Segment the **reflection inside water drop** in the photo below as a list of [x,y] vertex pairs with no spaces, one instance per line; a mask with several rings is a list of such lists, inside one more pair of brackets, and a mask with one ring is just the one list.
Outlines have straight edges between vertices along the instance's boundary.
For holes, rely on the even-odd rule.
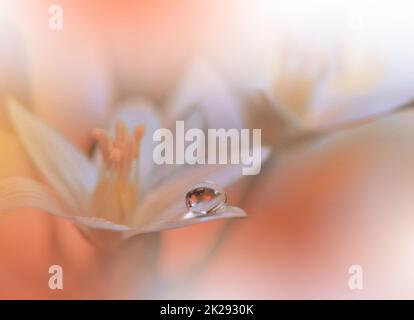
[[193,213],[205,215],[213,212],[226,203],[226,195],[223,189],[219,186],[213,183],[207,182],[203,182],[192,187],[187,193],[185,198],[185,202],[188,209]]

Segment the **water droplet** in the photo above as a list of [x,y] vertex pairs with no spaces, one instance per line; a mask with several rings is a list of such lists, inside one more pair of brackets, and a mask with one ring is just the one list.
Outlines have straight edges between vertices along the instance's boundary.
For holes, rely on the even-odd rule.
[[224,205],[225,205],[227,199],[226,194],[223,189],[219,186],[213,183],[209,182],[204,182],[194,185],[187,193],[185,199],[186,206],[190,209],[191,212],[198,214],[205,215],[213,212]]

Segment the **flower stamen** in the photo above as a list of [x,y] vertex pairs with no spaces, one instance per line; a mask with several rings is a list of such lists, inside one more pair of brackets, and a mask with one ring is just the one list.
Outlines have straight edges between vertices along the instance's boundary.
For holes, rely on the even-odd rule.
[[103,160],[103,165],[101,173],[101,177],[95,189],[92,205],[92,211],[94,215],[119,223],[128,223],[130,215],[137,205],[138,198],[139,176],[139,168],[140,144],[146,128],[142,125],[136,127],[130,136],[126,124],[122,122],[116,123],[115,137],[100,129],[94,129],[92,132],[93,138],[97,141]]

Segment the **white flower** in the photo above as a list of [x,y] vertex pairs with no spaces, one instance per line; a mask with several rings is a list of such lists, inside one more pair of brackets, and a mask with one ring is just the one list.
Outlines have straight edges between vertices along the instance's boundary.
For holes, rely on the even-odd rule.
[[48,183],[49,187],[39,182],[23,177],[12,177],[0,182],[0,211],[4,212],[23,207],[33,207],[72,221],[87,235],[93,230],[109,230],[117,233],[122,240],[141,233],[155,232],[221,218],[245,217],[245,213],[242,209],[228,206],[226,210],[209,215],[201,216],[194,215],[186,208],[184,198],[186,193],[191,186],[203,181],[213,181],[224,187],[240,178],[241,170],[240,166],[189,166],[185,165],[156,168],[152,160],[152,132],[161,126],[159,118],[149,106],[142,103],[120,109],[116,117],[116,125],[109,126],[116,129],[115,135],[103,130],[95,129],[93,134],[98,143],[100,156],[89,159],[60,135],[12,100],[8,105],[8,110],[12,123],[29,155]]
[[274,146],[289,143],[305,136],[320,135],[359,125],[400,110],[412,105],[413,96],[412,91],[400,77],[393,77],[393,71],[387,60],[383,60],[374,48],[356,45],[355,47],[338,39],[326,47],[313,38],[308,39],[303,37],[283,39],[273,52],[272,61],[266,61],[266,68],[261,80],[242,86],[245,99],[245,118],[252,122],[251,126],[263,128],[264,142]]

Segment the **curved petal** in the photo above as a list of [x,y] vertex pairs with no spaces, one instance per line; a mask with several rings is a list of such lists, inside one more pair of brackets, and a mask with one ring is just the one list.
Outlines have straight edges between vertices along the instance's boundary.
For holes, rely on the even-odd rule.
[[322,47],[313,45],[311,47],[308,42],[290,42],[282,48],[278,54],[275,63],[273,80],[271,84],[271,91],[274,98],[280,106],[299,119],[302,126],[306,128],[311,124],[314,111],[326,87],[335,75],[335,62],[336,52],[331,52],[332,49],[327,50]]
[[390,85],[386,88],[385,84],[363,94],[346,96],[333,93],[326,97],[325,102],[325,109],[318,114],[318,119],[314,126],[324,129],[333,129],[340,128],[348,124],[362,123],[366,121],[375,119],[386,115],[398,109],[402,106],[409,103],[413,100],[412,89],[407,92],[401,92],[401,83],[399,87]]
[[33,161],[50,184],[59,194],[62,198],[74,211],[83,212],[87,210],[89,196],[92,192],[97,180],[97,173],[95,168],[89,160],[71,144],[55,131],[43,123],[34,116],[25,110],[16,101],[8,101],[8,110],[13,124],[22,142]]
[[171,207],[177,203],[184,203],[184,197],[188,190],[195,184],[205,181],[212,181],[224,187],[235,181],[241,177],[241,168],[237,166],[227,166],[219,170],[218,166],[208,165],[200,167],[192,167],[186,166],[185,169],[171,177],[168,181],[164,182],[157,186],[154,186],[154,192],[149,192],[143,200],[140,205],[135,216],[136,222],[138,224],[150,223],[150,221],[158,219],[160,213]]
[[123,103],[121,107],[114,115],[110,123],[110,127],[111,132],[115,132],[115,126],[117,121],[123,121],[127,126],[130,132],[137,126],[142,124],[145,125],[145,132],[141,143],[140,166],[140,180],[141,190],[145,192],[145,186],[148,185],[149,180],[153,173],[152,171],[154,164],[152,153],[156,144],[152,139],[154,131],[161,127],[161,123],[159,115],[155,111],[155,110],[150,103],[144,100],[133,100]]
[[8,178],[0,181],[0,212],[5,212],[20,208],[34,208],[42,210],[57,216],[65,217],[69,217],[72,213],[68,207],[58,198],[41,184],[31,179],[20,177],[14,177],[12,178]]
[[[214,181],[223,187],[229,186],[242,176],[243,172],[244,164],[227,164],[223,165],[219,164],[213,165],[208,164],[202,165],[190,165],[186,164],[181,166],[175,165],[167,165],[168,168],[170,166],[176,169],[169,171],[170,175],[164,179],[154,180],[153,188],[156,188],[157,192],[161,190],[168,189],[174,186],[180,190],[180,186],[186,185],[189,187],[202,181]],[[271,149],[267,147],[259,147],[261,154],[261,162],[264,163],[271,153]],[[248,151],[250,153],[255,152],[256,148],[254,148]],[[230,154],[228,159],[230,159]]]
[[265,145],[277,146],[283,143],[305,129],[301,124],[298,118],[284,108],[278,105],[274,98],[260,88],[244,94],[245,107],[243,111],[245,116],[248,127],[252,129],[260,128],[262,131],[262,140]]
[[[149,224],[160,219],[164,212],[168,211],[168,208],[180,208],[184,203],[184,197],[188,190],[195,184],[205,181],[211,181],[223,187],[229,186],[242,177],[243,164],[238,165],[203,165],[185,166],[167,181],[162,182],[159,186],[154,186],[154,192],[148,193],[139,207],[135,215],[134,225],[140,225]],[[263,147],[262,152],[262,161],[265,161],[270,153],[269,149]]]
[[0,213],[6,213],[18,208],[33,208],[41,210],[53,215],[66,219],[74,223],[82,230],[88,234],[98,231],[109,231],[116,232],[121,238],[126,238],[130,235],[141,233],[126,226],[115,224],[104,219],[92,217],[76,215],[77,213],[72,211],[66,204],[43,185],[31,179],[20,177],[14,177],[6,179],[0,181]]
[[241,209],[237,207],[225,206],[211,214],[200,216],[188,211],[184,208],[176,210],[171,210],[162,214],[163,218],[146,225],[141,229],[141,232],[155,232],[164,230],[168,229],[172,229],[205,222],[211,221],[219,219],[232,218],[243,218],[248,215]]
[[[188,110],[183,114],[178,117],[174,121],[167,124],[166,128],[175,133],[176,127],[176,121],[183,121],[185,126],[185,130],[194,129],[200,129],[206,132],[208,128],[205,115],[201,107],[196,106],[189,110]],[[154,171],[150,181],[151,185],[149,187],[159,184],[160,181],[166,180],[182,169],[185,165],[176,163],[169,165],[161,165],[157,166],[155,171]],[[184,146],[186,147],[191,143],[185,140]]]
[[240,102],[236,96],[212,66],[202,59],[199,58],[191,64],[188,71],[173,93],[167,101],[166,110],[168,111],[169,123],[172,123],[182,115],[187,113],[190,109],[196,106],[200,106],[206,117],[207,123],[209,128],[242,128],[241,106]]
[[88,227],[94,229],[100,229],[114,231],[122,232],[125,231],[130,231],[131,229],[130,227],[113,223],[112,222],[102,218],[85,216],[74,216],[70,218],[70,219],[79,224],[82,226]]

